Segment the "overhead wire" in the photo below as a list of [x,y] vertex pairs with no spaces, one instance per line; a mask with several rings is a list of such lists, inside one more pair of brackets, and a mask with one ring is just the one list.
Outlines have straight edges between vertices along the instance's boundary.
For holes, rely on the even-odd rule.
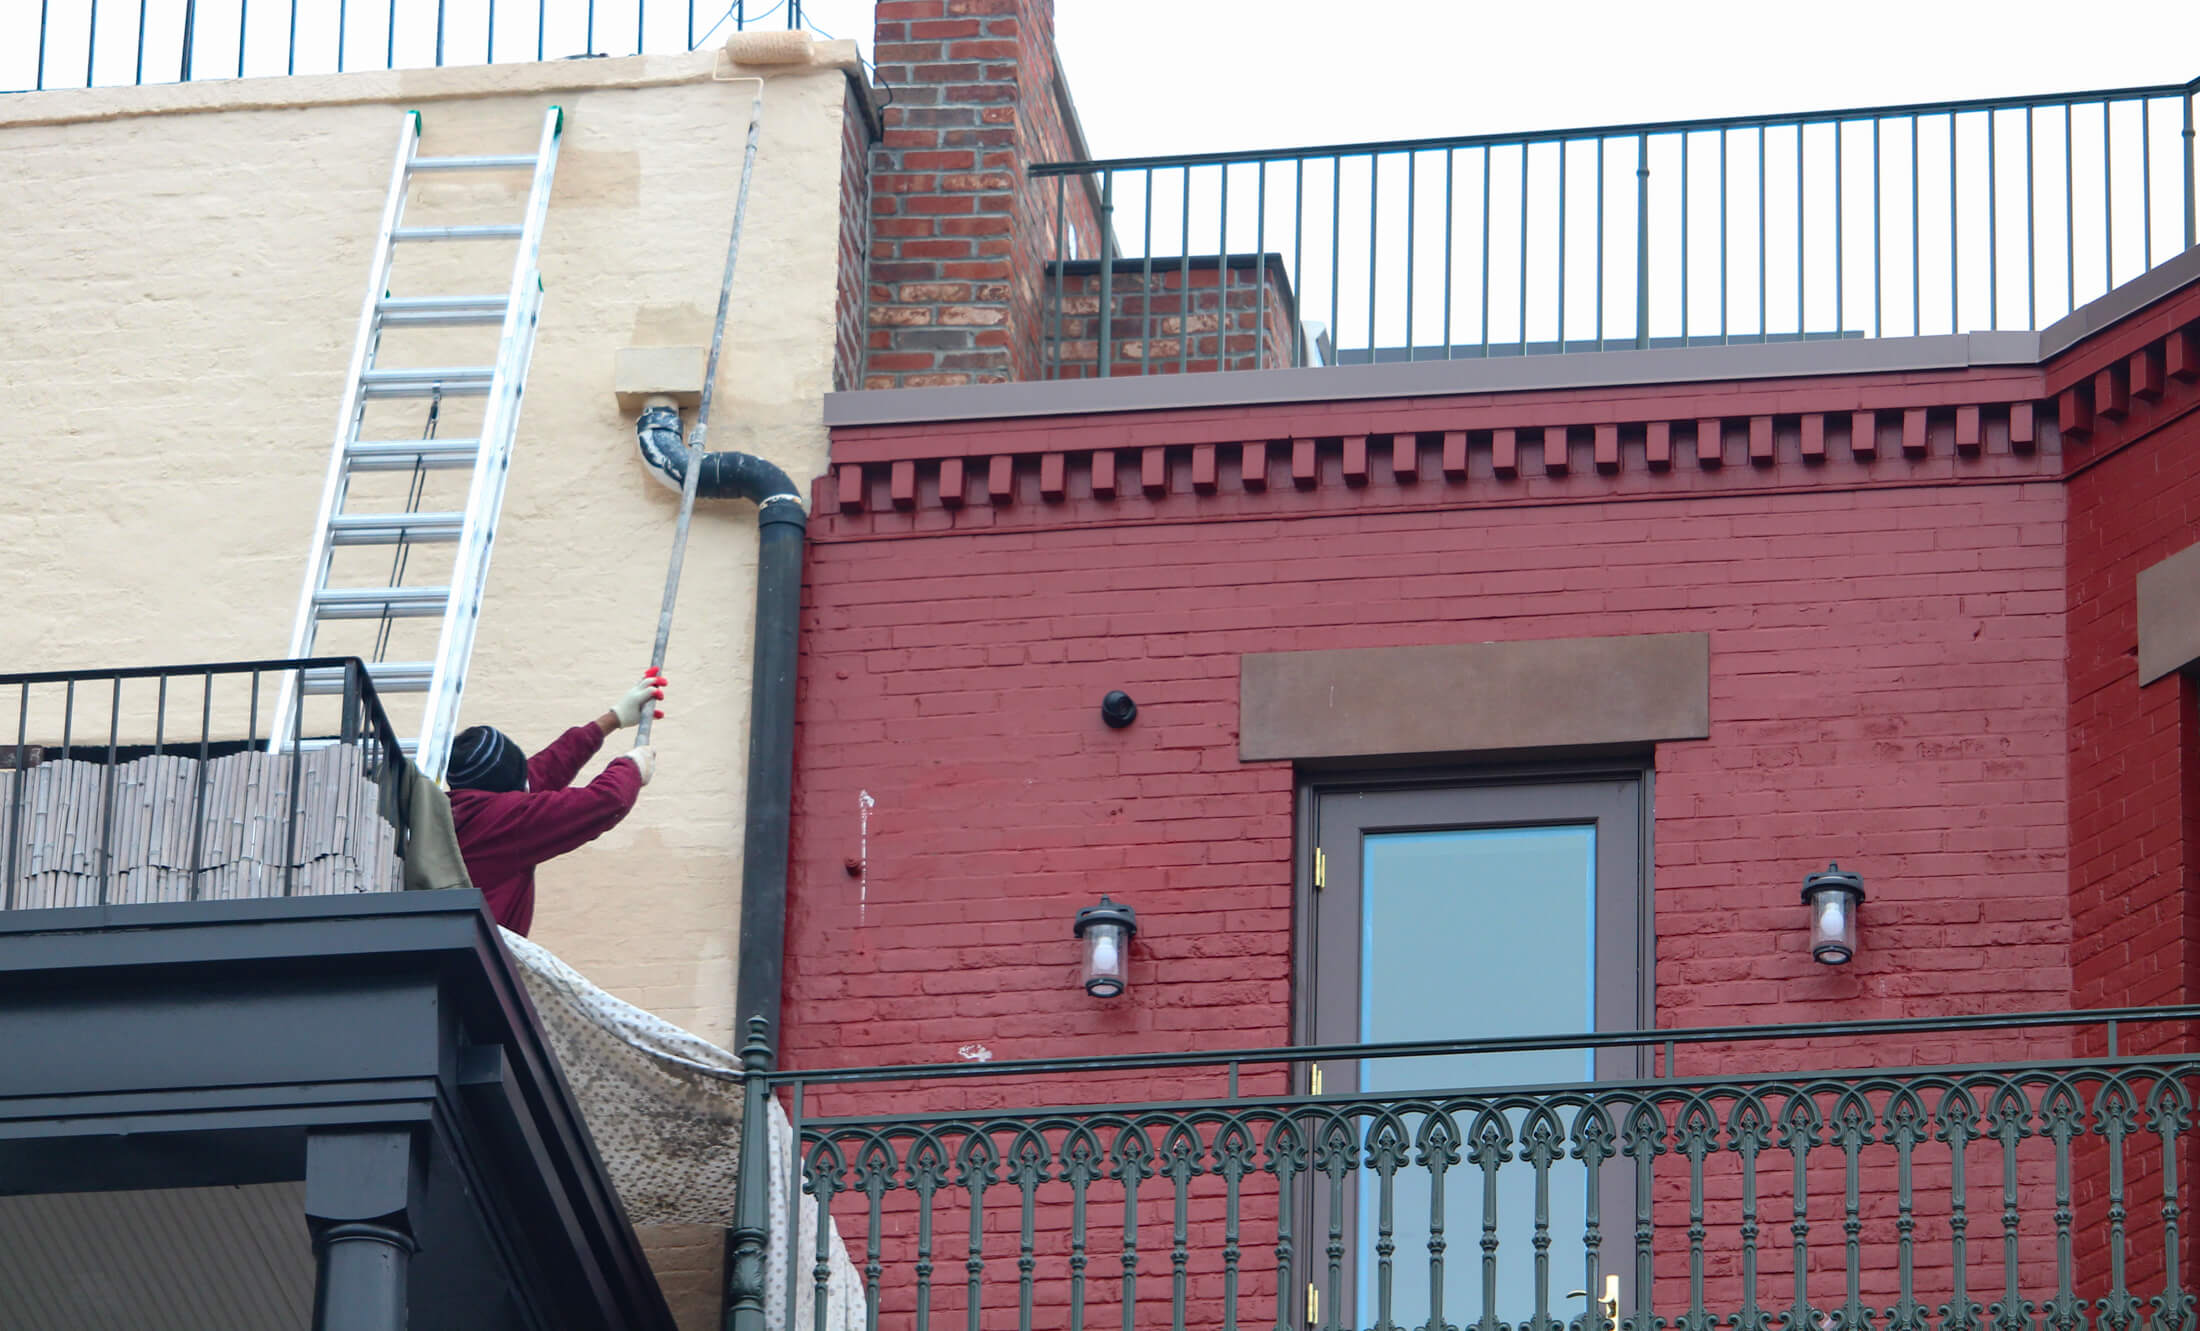
[[[730,18],[741,8],[741,0],[734,0],[704,34],[691,45],[690,50],[698,49]],[[769,17],[784,7],[786,0],[775,0],[772,5],[754,16],[743,14],[742,19],[745,26]]]
[[[872,59],[864,55],[859,48],[857,57],[870,85],[884,94],[885,105],[891,105],[894,99],[892,87],[879,80],[876,67]],[[839,40],[835,35],[813,20],[805,17],[803,21],[804,27],[825,40]]]
[[[874,60],[858,51],[858,60],[870,85],[883,94],[884,105],[892,105],[894,101],[893,88],[879,79]],[[735,0],[720,15],[690,46],[691,51],[699,49],[741,8],[741,0]],[[743,14],[742,21],[745,28],[784,9],[788,0],[775,0],[769,7],[753,15]],[[825,40],[838,40],[837,36],[806,16],[802,20],[802,28]]]

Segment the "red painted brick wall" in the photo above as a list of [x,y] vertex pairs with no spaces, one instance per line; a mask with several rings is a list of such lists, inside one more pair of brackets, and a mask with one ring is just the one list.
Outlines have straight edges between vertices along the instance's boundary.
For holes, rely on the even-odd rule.
[[[1074,155],[1057,95],[1051,0],[881,0],[877,7],[875,56],[879,81],[891,87],[883,146],[873,157],[868,359],[863,384],[872,388],[1000,382],[1038,377],[1040,275],[1055,246],[1055,183],[1027,178],[1027,165]],[[1085,195],[1073,183],[1063,201],[1085,245],[1097,234]]]
[[[2036,1010],[2189,997],[2200,941],[2193,915],[2196,690],[2183,680],[2138,688],[2131,663],[2135,572],[2200,538],[2200,375],[2124,403],[2122,382],[2200,313],[2200,293],[2186,292],[2037,369],[1212,409],[838,431],[834,474],[819,484],[803,670],[786,1057],[806,1066],[1277,1045],[1290,1039],[1294,773],[1236,758],[1237,661],[1244,652],[1701,630],[1712,641],[1711,737],[1655,752],[1656,1018],[1661,1027]],[[1989,1306],[2002,1293],[2001,1146],[1966,1150],[1968,1216],[1951,1205],[1956,1159],[1938,1140],[1916,1149],[1914,1289],[1929,1315],[1955,1291],[1950,1234],[1968,1225],[1967,1297]],[[2055,1032],[1894,1041],[1839,1051],[1734,1046],[1683,1053],[1683,1073],[1763,1072],[1791,1058],[1891,1067],[2086,1053]],[[934,1085],[887,1097],[823,1096],[826,1112],[1159,1099],[1216,1092],[1212,1080],[1164,1072],[1128,1086],[1071,1079],[1013,1086]],[[1840,971],[1807,960],[1796,883],[1834,857],[1868,878],[1861,957]],[[1070,918],[1104,890],[1140,909],[1130,997],[1103,1005],[1078,993]],[[2017,1262],[2035,1299],[2056,1270],[2054,1146],[2037,1123],[2016,1150]],[[1884,1309],[1897,1297],[1900,1196],[1883,1140],[1857,1176],[1863,1299]],[[2159,1289],[2163,1169],[2144,1105],[2124,1159],[2130,1288]],[[2108,1155],[2095,1137],[2076,1144],[2074,1241],[2081,1298],[2108,1294]],[[1811,1302],[1831,1309],[1844,1286],[1840,1149],[1811,1154]],[[1688,1160],[1668,1153],[1652,1171],[1660,1311],[1685,1302]],[[1741,1170],[1724,1150],[1706,1166],[1711,1305],[1734,1307]],[[1790,1282],[1788,1159],[1776,1148],[1758,1165],[1760,1291]],[[1195,1212],[1194,1322],[1213,1322],[1212,1214]],[[1276,1238],[1273,1182],[1247,1202],[1247,1251]],[[1141,701],[1138,725],[1109,732],[1094,709],[1113,686]],[[1046,1203],[1043,1256],[1058,1273],[1065,1239],[1059,1194]],[[907,1260],[912,1216],[888,1208],[888,1261]],[[1141,1193],[1141,1231],[1166,1233],[1167,1201]],[[1273,1273],[1247,1293],[1253,1321],[1273,1313]],[[1165,1281],[1140,1287],[1164,1316]]]
[[2195,701],[2191,681],[2176,675],[2141,688],[2136,665],[2136,577],[2140,570],[2200,541],[2200,472],[2190,461],[2200,442],[2200,418],[2186,417],[2078,473],[2071,482],[2069,619],[2072,799],[2072,911],[2081,941],[2074,954],[2073,1002],[2084,1007],[2180,1002],[2200,977],[2200,921],[2194,919],[2193,776]]
[[[1686,631],[1712,634],[1712,739],[1657,749],[1658,1020],[1668,1025],[2057,1007],[2066,999],[2062,490],[2046,484],[1325,518],[1294,522],[1117,526],[815,543],[806,634],[797,875],[788,985],[791,1057],[805,1065],[952,1059],[959,1044],[982,1041],[1000,1058],[1276,1043],[1288,1036],[1292,773],[1288,764],[1238,762],[1235,731],[1238,655],[1253,651]],[[1133,996],[1102,1006],[1074,991],[1070,916],[1105,889],[1139,907],[1142,923]],[[1845,971],[1810,964],[1795,884],[1834,857],[1870,875],[1864,955]],[[1141,721],[1121,733],[1100,726],[1096,703],[1115,686],[1140,699]],[[867,872],[847,875],[869,794]]]
[[[1829,457],[1806,462],[1795,423],[1781,419],[1755,467],[1747,429],[1728,431],[1657,470],[1640,427],[1623,434],[1612,470],[1593,466],[1595,432],[1507,440],[1476,432],[1460,478],[1439,476],[1433,437],[1415,480],[1398,473],[1393,434],[1456,407],[1343,404],[1176,416],[843,434],[835,457],[882,459],[849,506],[819,505],[806,614],[787,997],[787,1061],[803,1067],[1278,1045],[1290,1039],[1294,771],[1237,759],[1238,657],[1256,651],[1690,631],[1710,634],[1712,736],[1655,750],[1658,1024],[1673,1026],[2056,1009],[2069,995],[2065,502],[2055,459],[1994,444],[1959,461],[1951,417],[1932,416],[1916,457],[1837,436]],[[1868,875],[1863,955],[1841,971],[1808,960],[1797,884],[1832,858]],[[1071,917],[1105,890],[1140,911],[1130,996],[1104,1005],[1078,992]],[[965,1109],[1043,1093],[1059,1102],[1165,1098],[1214,1086],[1163,1074],[1130,1089],[1066,1083],[988,1091],[933,1087],[879,1101],[827,1095],[824,1108]],[[1258,491],[1198,454],[1207,429],[1308,443],[1305,489],[1288,442]],[[1918,1042],[1876,1051],[1891,1064],[2064,1051],[2055,1036]],[[1686,1160],[1667,1156],[1655,1168],[1662,1253],[1685,1223]],[[1896,1219],[1892,1171],[1875,1164],[1862,1177],[1867,1231],[1883,1246]],[[1919,1159],[1919,1224],[1946,1233],[1947,1155]],[[1685,1071],[1758,1070],[1784,1055],[1759,1049],[1685,1054]],[[2034,1150],[2019,1171],[2027,1214],[2051,1210],[2052,1165]],[[1741,1180],[1728,1155],[1707,1172],[1714,1212],[1730,1230]],[[1927,1247],[1915,1280],[1921,1296],[1945,1297],[1953,1282],[1944,1244]],[[1140,721],[1119,733],[1098,722],[1099,697],[1119,686],[1139,700]],[[1769,1156],[1759,1189],[1768,1234],[1792,1203]],[[883,460],[896,452],[957,460],[965,479],[948,482]],[[1247,1248],[1273,1241],[1273,1193],[1247,1208]],[[1840,1233],[1839,1192],[1818,1192],[1810,1211],[1823,1236]],[[1864,1295],[1892,1301],[1893,1263],[1874,1259]],[[1661,1261],[1659,1299],[1672,1308],[1686,1269]],[[1775,1238],[1762,1253],[1766,1281],[1789,1270]],[[1094,494],[1100,458],[1113,459],[1112,499]],[[1172,1217],[1158,1200],[1140,1226],[1164,1234]],[[1704,409],[1686,389],[1666,391],[1676,414]],[[2051,1261],[2045,1239],[2027,1231],[2025,1261]],[[1735,1270],[1712,1271],[1714,1299],[1731,1297]],[[1838,1261],[1839,1241],[1814,1244],[1814,1266]],[[1212,1298],[1212,1246],[1194,1264]],[[889,1226],[905,1260],[910,1218]]]
[[[2200,387],[2170,380],[2159,400],[2138,402],[2126,420],[2100,432],[2099,446],[2082,454],[2070,484],[2069,612],[2073,972],[2073,1006],[2102,1007],[2188,1002],[2200,989],[2200,807],[2200,697],[2191,678],[2177,674],[2141,688],[2135,663],[2138,571],[2200,541],[2200,471],[2192,463],[2200,428]],[[2136,1255],[2130,1277],[2143,1285],[2159,1282],[2163,1179],[2160,1144],[2144,1135],[2126,1161],[2126,1209]],[[2077,1181],[2081,1269],[2098,1274],[2107,1266],[2107,1153],[2100,1142],[2088,1142]],[[2133,1031],[2121,1052],[2150,1053],[2177,1036],[2190,1049],[2192,1032],[2160,1027]],[[2200,1154],[2188,1144],[2178,1161],[2183,1180],[2200,1179]],[[2142,1106],[2134,1126],[2144,1128],[2149,1118]]]

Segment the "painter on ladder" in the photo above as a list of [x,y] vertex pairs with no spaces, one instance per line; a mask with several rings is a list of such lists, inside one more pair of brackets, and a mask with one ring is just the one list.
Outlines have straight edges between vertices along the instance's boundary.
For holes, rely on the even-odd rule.
[[490,726],[472,726],[454,739],[447,771],[453,825],[467,871],[498,923],[524,936],[531,925],[535,893],[534,868],[598,838],[625,818],[654,773],[654,750],[646,745],[617,756],[591,783],[575,789],[573,779],[612,732],[639,724],[646,712],[657,718],[667,679],[654,667],[602,716],[571,728],[530,759],[506,734]]

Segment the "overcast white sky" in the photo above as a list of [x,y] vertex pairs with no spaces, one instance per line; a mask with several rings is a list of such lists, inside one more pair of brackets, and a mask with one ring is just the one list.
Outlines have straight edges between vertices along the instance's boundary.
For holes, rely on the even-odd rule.
[[[1057,38],[1071,86],[1095,154],[1120,156],[1462,134],[2070,91],[2186,81],[2200,75],[2200,0],[2110,0],[2090,6],[2040,0],[1852,0],[1844,4],[1789,4],[1771,0],[1574,0],[1567,4],[1432,0],[1056,0]],[[868,23],[869,0],[806,0],[806,15],[826,30],[847,37]]]
[[[1571,0],[1566,4],[1470,0],[1056,0],[1058,45],[1094,151],[1109,156],[1431,136],[2182,82],[2200,75],[2200,0],[1852,0],[1844,4],[1783,4],[1773,0]],[[49,81],[81,82],[85,23],[94,0],[0,0],[0,87],[28,85],[37,65],[33,34],[42,8],[49,14]],[[487,0],[397,0],[400,64],[432,61],[437,3],[445,13],[453,61],[478,59]],[[637,0],[548,0],[550,56],[583,49],[582,14],[596,12],[598,50],[632,50]],[[99,0],[100,82],[129,81],[139,4]],[[282,73],[290,0],[242,0],[253,33],[247,73]],[[239,0],[198,0],[203,74],[233,73]],[[148,78],[173,77],[173,44],[187,0],[148,0]],[[300,72],[325,65],[338,0],[297,0]],[[802,0],[812,26],[868,44],[873,0]],[[379,61],[389,4],[352,0],[349,22],[354,65]],[[498,0],[500,59],[532,57],[533,4]],[[651,48],[677,47],[687,20],[685,0],[643,0]],[[697,30],[706,28],[731,0],[694,0]],[[772,0],[747,0],[752,22],[779,25]]]
[[1568,3],[1491,3],[1469,0],[1057,0],[1057,43],[1094,153],[1111,156],[1446,135],[2063,91],[2186,81],[2200,75],[2200,0],[2116,0],[2088,5],[2036,0],[1850,0],[1846,3],[1795,4],[1769,0],[1572,0]]

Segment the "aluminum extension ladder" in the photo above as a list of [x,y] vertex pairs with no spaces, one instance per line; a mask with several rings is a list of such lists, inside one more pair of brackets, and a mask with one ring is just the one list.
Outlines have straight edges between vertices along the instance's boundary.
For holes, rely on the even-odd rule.
[[[394,619],[438,617],[442,623],[433,660],[368,663],[368,673],[378,693],[425,693],[420,734],[405,743],[424,775],[440,780],[447,762],[481,606],[542,299],[539,256],[562,128],[562,110],[552,105],[546,113],[533,155],[422,157],[419,112],[405,112],[288,654],[293,659],[313,656],[318,625],[333,619],[381,621],[380,643]],[[416,173],[531,170],[533,176],[522,221],[510,225],[404,226],[407,191]],[[507,292],[487,295],[392,296],[388,284],[398,245],[512,239],[518,242]],[[465,507],[459,511],[351,512],[346,507],[350,477],[368,471],[471,470]],[[374,398],[441,398],[485,396],[478,438],[363,439],[365,405]],[[472,324],[502,327],[492,365],[394,369],[376,368],[384,332],[394,329]],[[339,546],[413,546],[428,542],[456,546],[446,583],[402,586],[407,560],[397,559],[383,585],[331,586],[332,551]],[[286,743],[299,712],[287,681],[275,712],[275,748]],[[306,672],[307,694],[341,692],[342,671]]]

